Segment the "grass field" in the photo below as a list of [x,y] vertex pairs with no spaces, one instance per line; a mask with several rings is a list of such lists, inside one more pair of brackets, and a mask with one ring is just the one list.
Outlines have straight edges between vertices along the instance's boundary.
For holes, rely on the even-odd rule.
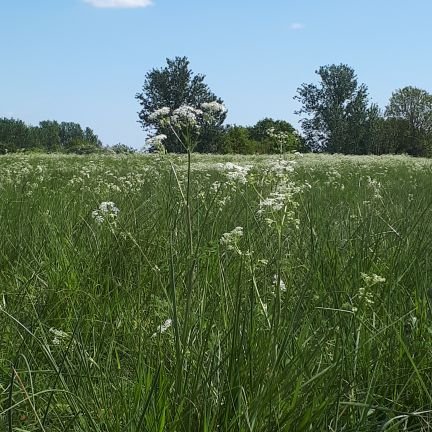
[[28,431],[138,431],[432,431],[432,161],[405,157],[348,157],[315,155],[276,157],[193,156],[189,170],[186,157],[164,155],[102,156],[10,155],[0,159],[0,431]]

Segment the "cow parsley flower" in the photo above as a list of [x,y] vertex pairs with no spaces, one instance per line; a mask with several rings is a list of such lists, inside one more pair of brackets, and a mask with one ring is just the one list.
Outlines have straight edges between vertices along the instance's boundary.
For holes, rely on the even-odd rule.
[[217,168],[225,172],[226,177],[234,182],[237,182],[243,184],[247,184],[247,176],[252,167],[253,166],[247,165],[243,166],[235,164],[231,162],[228,162],[224,164],[217,164]]
[[[281,292],[286,292],[287,290],[286,286],[283,280],[281,278],[279,281],[279,288]],[[277,288],[278,282],[278,277],[276,273],[273,278],[273,285],[276,289]]]
[[173,126],[182,127],[186,126],[187,127],[199,127],[199,120],[203,113],[201,110],[188,105],[183,105],[173,111],[171,118],[171,122]]
[[164,333],[171,327],[172,323],[172,319],[167,319],[165,322],[158,326],[155,333],[153,333],[152,337],[154,337],[158,335],[158,334],[162,334]]
[[101,224],[106,220],[112,220],[116,218],[119,212],[119,210],[113,202],[103,202],[98,206],[100,207],[92,212],[92,216],[95,220],[97,223]]
[[159,122],[167,118],[169,115],[171,111],[169,107],[163,107],[159,109],[158,109],[149,115],[149,120],[153,122]]
[[238,243],[243,235],[243,228],[244,227],[238,226],[231,231],[223,234],[220,240],[220,244],[226,247],[227,250],[232,250],[237,252],[237,253],[241,254],[241,252],[238,246]]
[[69,338],[69,334],[61,330],[51,327],[49,330],[49,332],[53,334],[54,336],[52,340],[52,344],[55,345],[60,345],[61,343]]
[[219,121],[221,118],[227,111],[226,107],[222,104],[215,101],[211,102],[206,102],[201,104],[201,108],[203,113],[203,120],[209,123],[213,123]]
[[363,279],[367,286],[370,286],[375,285],[379,283],[383,283],[387,280],[383,277],[373,273],[370,275],[363,273],[361,273],[361,278]]
[[146,140],[146,144],[153,149],[160,153],[164,153],[167,151],[166,150],[163,144],[163,141],[167,139],[167,136],[164,134],[160,134],[149,138]]

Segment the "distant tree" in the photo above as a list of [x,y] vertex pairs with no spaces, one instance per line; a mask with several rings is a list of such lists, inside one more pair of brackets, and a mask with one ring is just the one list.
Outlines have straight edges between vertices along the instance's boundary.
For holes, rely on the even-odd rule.
[[133,148],[121,143],[118,143],[108,148],[110,150],[117,154],[131,154],[136,153],[136,149]]
[[15,119],[2,118],[0,121],[0,140],[3,144],[3,149],[10,152],[19,149],[24,149],[31,148],[34,143],[32,134],[29,127],[21,120]]
[[430,154],[432,138],[432,95],[426,91],[415,87],[408,86],[398,90],[393,93],[386,108],[385,113],[386,118],[393,121],[393,123],[398,122],[398,141],[404,140],[405,145],[399,142],[398,151],[402,149],[409,154],[419,156],[425,156]]
[[253,126],[249,128],[250,138],[257,142],[257,152],[262,153],[276,153],[292,151],[299,151],[301,148],[301,139],[293,126],[285,120],[274,120],[270,118],[265,118],[259,121]]
[[223,135],[222,144],[219,150],[222,153],[251,154],[255,153],[258,143],[251,138],[249,130],[247,127],[234,125],[228,125],[225,129]]
[[60,124],[56,121],[51,121],[48,120],[39,122],[39,139],[41,146],[50,152],[61,151],[61,145],[60,130],[61,132]]
[[[141,93],[137,93],[135,97],[139,102],[142,108],[139,112],[139,122],[145,131],[155,134],[164,134],[168,137],[164,143],[167,151],[182,152],[183,149],[176,138],[168,127],[164,127],[151,118],[151,114],[160,108],[167,107],[174,110],[183,105],[188,105],[194,108],[199,108],[202,103],[215,101],[220,103],[224,102],[214,94],[204,82],[205,75],[193,73],[189,66],[189,60],[185,57],[176,57],[172,59],[166,59],[167,66],[159,69],[155,68],[146,74]],[[209,151],[207,144],[212,145],[214,138],[221,130],[221,126],[225,119],[227,113],[223,113],[215,121],[213,126],[201,134],[201,139],[196,150],[204,152]]]
[[295,132],[295,128],[288,122],[283,120],[275,120],[271,118],[264,118],[256,123],[254,126],[250,127],[250,133],[252,138],[258,141],[264,140],[268,138],[268,130],[273,128],[275,132],[286,132],[291,133]]
[[0,121],[0,153],[5,153],[20,150],[45,151],[50,152],[61,151],[85,153],[90,151],[90,149],[97,150],[101,148],[102,144],[93,130],[87,127],[84,131],[78,123],[67,122],[59,123],[56,121],[41,121],[38,126],[27,125],[21,120],[2,118]]
[[354,70],[345,64],[321,66],[315,73],[320,77],[319,85],[305,83],[297,89],[298,95],[294,97],[303,104],[302,108],[295,113],[307,115],[301,121],[307,144],[312,150],[345,153],[367,153],[369,145],[368,140],[368,132],[371,128],[370,122],[376,121],[376,109],[368,107],[368,96],[367,87],[363,84],[359,85]]

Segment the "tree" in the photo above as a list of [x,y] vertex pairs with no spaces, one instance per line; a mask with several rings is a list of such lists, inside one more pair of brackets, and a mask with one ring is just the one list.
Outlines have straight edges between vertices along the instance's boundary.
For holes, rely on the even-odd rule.
[[296,114],[307,115],[301,121],[307,144],[313,150],[343,153],[353,153],[360,154],[368,152],[369,142],[368,131],[371,127],[371,122],[376,121],[376,108],[368,108],[368,98],[367,87],[363,84],[359,85],[354,70],[345,64],[321,66],[316,72],[320,79],[320,85],[310,84],[303,84],[297,89],[298,95],[294,97],[304,105]]
[[[223,101],[214,94],[204,82],[205,75],[199,74],[195,75],[189,67],[189,60],[185,57],[176,57],[172,60],[166,58],[167,66],[159,69],[154,68],[146,74],[141,93],[137,93],[135,97],[139,102],[142,108],[139,112],[139,122],[144,130],[153,134],[166,134],[167,138],[164,143],[168,151],[182,152],[183,150],[171,130],[166,126],[162,126],[151,117],[152,113],[164,107],[168,107],[172,111],[186,105],[199,109],[202,103],[213,102],[223,103]],[[203,152],[208,151],[206,143],[212,141],[212,136],[219,133],[227,113],[221,113],[212,126],[203,133],[201,141],[198,143],[197,150]]]
[[[393,93],[386,108],[385,115],[388,120],[398,121],[400,134],[397,139],[399,140],[403,139],[405,143],[403,150],[409,154],[420,156],[424,156],[430,154],[430,146],[432,139],[432,95],[426,91],[412,86],[408,86],[398,90]],[[405,125],[405,130],[401,130],[400,125]]]
[[56,121],[51,121],[48,120],[39,122],[39,140],[41,144],[41,147],[51,152],[54,151],[58,151],[61,149],[60,130],[60,124]]
[[223,138],[221,148],[218,150],[223,153],[249,154],[253,154],[256,150],[258,143],[250,138],[250,133],[249,128],[242,126],[232,125],[228,125],[225,129],[223,134]]
[[254,126],[249,128],[251,140],[252,139],[257,142],[257,151],[261,153],[277,153],[291,151],[299,151],[301,148],[301,139],[293,126],[285,120],[276,120],[269,118],[265,118],[257,122]]
[[17,149],[25,149],[30,148],[34,146],[33,134],[29,127],[22,120],[14,119],[2,118],[0,121],[0,142],[2,142],[2,148],[7,151],[11,152]]

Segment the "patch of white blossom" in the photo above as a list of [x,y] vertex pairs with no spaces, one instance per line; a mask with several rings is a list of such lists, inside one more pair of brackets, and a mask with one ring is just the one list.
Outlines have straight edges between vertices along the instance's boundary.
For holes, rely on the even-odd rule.
[[102,202],[99,206],[99,208],[93,211],[92,214],[93,219],[98,223],[101,224],[106,220],[110,220],[111,221],[117,218],[119,211],[120,211],[113,202],[109,201],[110,202]]

